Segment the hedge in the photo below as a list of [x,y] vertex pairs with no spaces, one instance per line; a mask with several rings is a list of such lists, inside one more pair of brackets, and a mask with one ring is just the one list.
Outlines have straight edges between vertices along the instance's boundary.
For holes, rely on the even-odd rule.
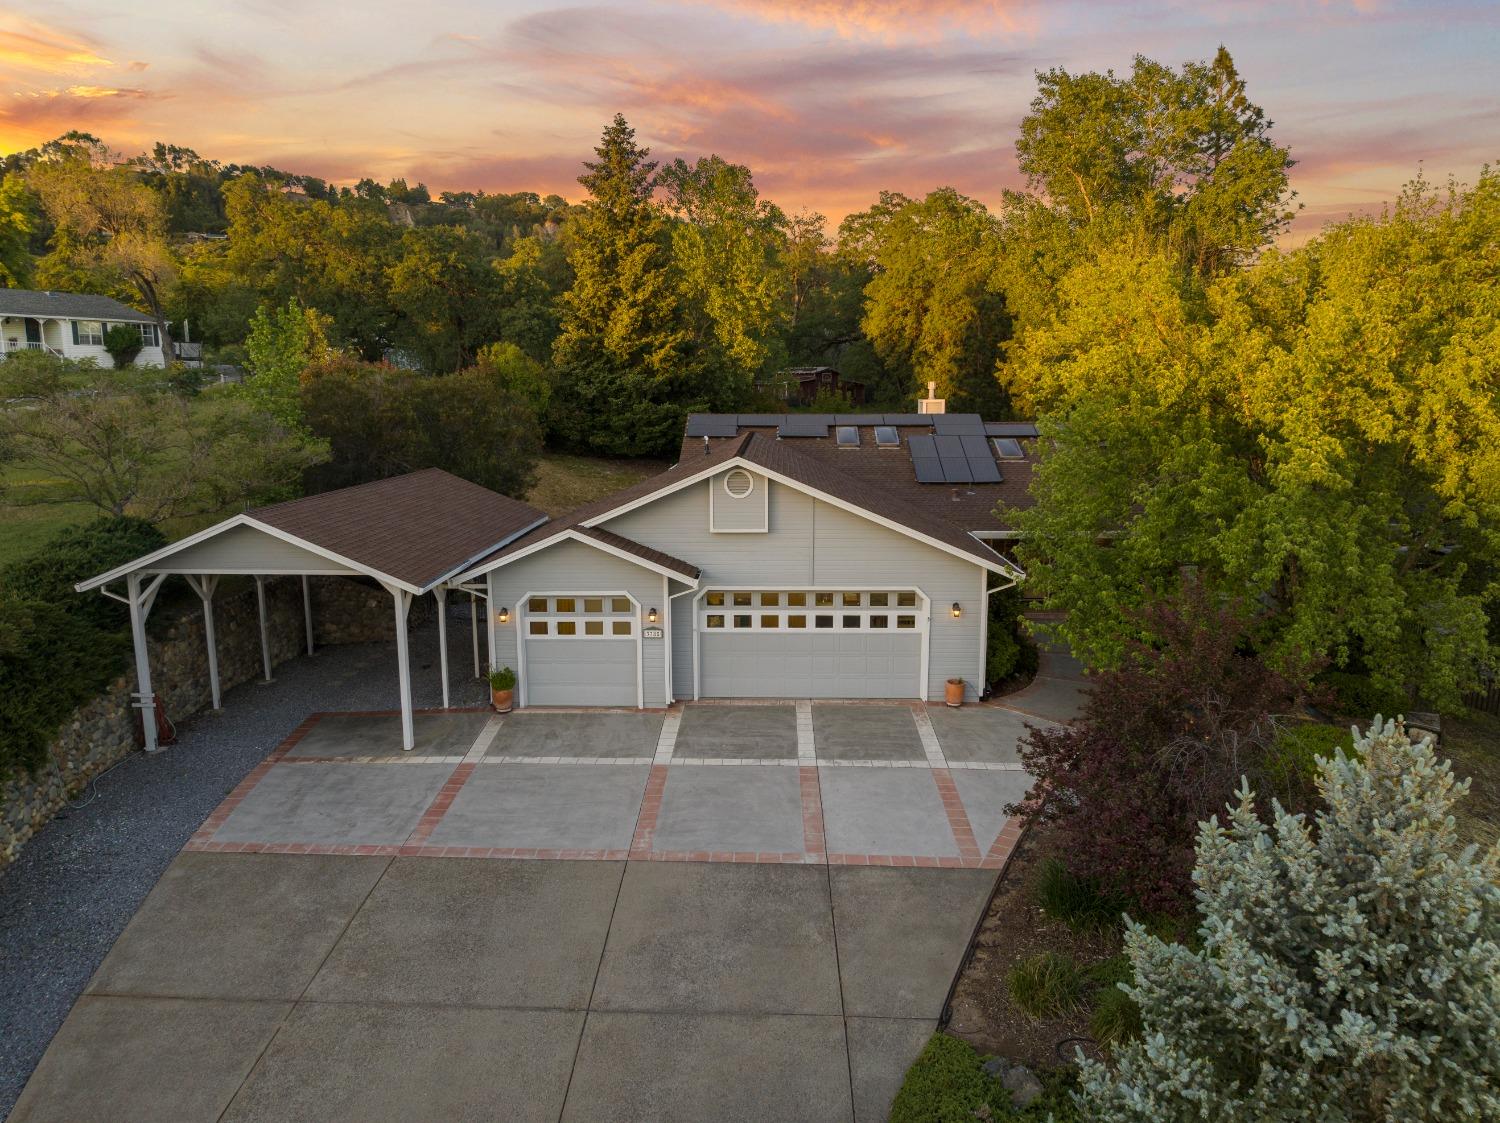
[[46,758],[47,747],[71,712],[102,690],[124,665],[129,647],[127,614],[123,605],[99,595],[78,595],[72,585],[164,545],[160,531],[138,519],[104,519],[61,531],[32,554],[0,570],[0,778],[18,771],[34,771]]

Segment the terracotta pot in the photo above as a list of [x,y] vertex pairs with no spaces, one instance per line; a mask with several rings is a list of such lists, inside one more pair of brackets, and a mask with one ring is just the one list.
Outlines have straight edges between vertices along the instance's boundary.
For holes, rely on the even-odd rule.
[[492,703],[495,710],[500,713],[509,713],[513,707],[513,690],[499,690],[491,688]]
[[947,706],[957,708],[963,704],[965,692],[965,684],[963,679],[947,679],[945,686],[945,701]]

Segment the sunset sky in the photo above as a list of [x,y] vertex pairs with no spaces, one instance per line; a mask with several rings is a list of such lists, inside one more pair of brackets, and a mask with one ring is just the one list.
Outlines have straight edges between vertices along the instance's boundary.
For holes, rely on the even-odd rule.
[[164,139],[225,161],[265,163],[342,182],[400,176],[440,189],[535,190],[578,198],[578,167],[611,114],[623,111],[658,157],[715,153],[751,166],[763,192],[790,210],[817,208],[834,217],[867,206],[882,187],[918,194],[945,184],[993,203],[1003,187],[1020,185],[1012,146],[1039,68],[1127,70],[1136,52],[1170,63],[1209,56],[1223,42],[1295,158],[1301,235],[1351,211],[1377,208],[1422,166],[1431,179],[1472,179],[1482,163],[1500,157],[1500,4],[1493,0],[1174,3],[1169,0],[1100,3],[954,0],[633,0],[577,6],[530,2],[327,3],[322,0],[231,0],[225,3],[14,0],[0,16],[0,152],[28,147],[71,127],[91,131],[126,153]]

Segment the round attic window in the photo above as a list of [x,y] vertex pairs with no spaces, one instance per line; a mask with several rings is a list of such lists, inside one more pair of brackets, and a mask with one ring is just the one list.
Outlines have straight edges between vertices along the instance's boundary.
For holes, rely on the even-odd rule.
[[726,474],[723,483],[724,489],[731,498],[742,499],[750,495],[754,487],[754,479],[752,475],[743,469],[736,468]]

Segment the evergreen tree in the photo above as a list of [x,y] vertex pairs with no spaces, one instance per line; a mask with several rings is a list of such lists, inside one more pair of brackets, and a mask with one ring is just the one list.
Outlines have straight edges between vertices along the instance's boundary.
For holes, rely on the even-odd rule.
[[1126,939],[1136,985],[1123,988],[1141,1007],[1145,1034],[1117,1053],[1113,1070],[1089,1061],[1082,1066],[1086,1118],[1157,1123],[1293,1123],[1314,1118],[1331,1123],[1500,1119],[1500,845],[1480,855],[1459,843],[1451,810],[1469,783],[1456,784],[1448,765],[1436,759],[1430,738],[1413,745],[1399,723],[1377,720],[1351,756],[1322,761],[1316,828],[1276,806],[1271,829],[1259,820],[1247,785],[1225,828],[1214,819],[1201,826],[1194,876],[1201,913],[1201,950],[1162,942],[1133,924]]
[[711,365],[693,345],[679,301],[665,218],[652,198],[656,168],[623,116],[617,114],[596,148],[597,161],[586,162],[587,173],[578,178],[591,196],[576,218],[569,260],[576,279],[564,298],[563,324],[552,354],[558,373],[558,434],[573,447],[614,455],[662,454],[671,450],[680,438],[685,413],[732,406],[735,387],[714,379]]

